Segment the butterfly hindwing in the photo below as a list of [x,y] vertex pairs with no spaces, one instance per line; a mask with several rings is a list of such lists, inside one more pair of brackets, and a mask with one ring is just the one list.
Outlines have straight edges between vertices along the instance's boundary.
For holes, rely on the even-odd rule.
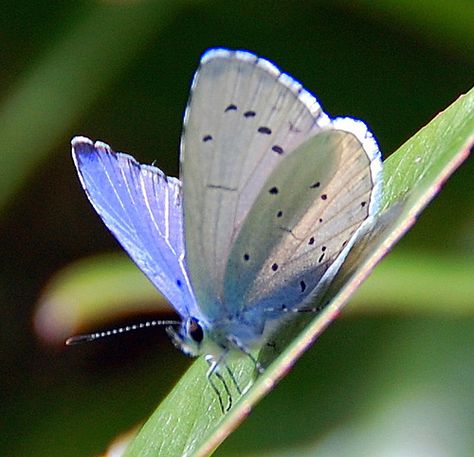
[[[240,310],[251,309],[261,314],[263,309],[290,309],[301,304],[330,277],[334,276],[354,241],[356,236],[374,213],[379,199],[379,186],[374,189],[380,168],[380,158],[373,139],[359,134],[363,124],[345,119],[336,122],[307,141],[281,162],[270,176],[247,217],[233,248],[227,267],[225,279],[225,298],[232,298],[235,307]],[[340,126],[354,130],[357,134],[336,128]]]
[[81,181],[90,201],[108,228],[139,267],[182,316],[188,316],[196,307],[185,264],[181,184],[179,180],[167,177],[156,167],[140,164],[127,154],[115,153],[104,143],[92,141],[83,137],[75,137],[72,142],[74,161]]

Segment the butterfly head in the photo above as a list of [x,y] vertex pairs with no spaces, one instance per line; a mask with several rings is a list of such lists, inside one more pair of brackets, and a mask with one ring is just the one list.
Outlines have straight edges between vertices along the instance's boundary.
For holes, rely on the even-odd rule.
[[200,321],[200,320],[194,317],[189,317],[182,321],[180,326],[177,330],[173,327],[167,327],[167,332],[170,336],[174,344],[185,353],[190,356],[197,356],[203,352],[203,343],[206,338],[206,333],[205,326]]

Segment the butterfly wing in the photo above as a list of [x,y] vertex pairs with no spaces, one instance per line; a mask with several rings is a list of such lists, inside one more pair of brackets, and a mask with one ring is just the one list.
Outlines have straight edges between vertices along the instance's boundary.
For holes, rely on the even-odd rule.
[[231,252],[225,278],[225,297],[231,297],[237,309],[258,313],[263,317],[265,312],[281,313],[282,307],[288,309],[300,306],[328,284],[338,270],[357,237],[371,222],[379,204],[381,186],[381,160],[377,145],[363,123],[349,119],[336,119],[331,125],[308,140],[280,163],[270,176],[247,217]]
[[181,153],[182,176],[185,198],[185,227],[188,264],[196,296],[204,312],[212,316],[229,311],[224,299],[224,277],[226,265],[233,245],[249,212],[268,178],[289,153],[330,122],[322,111],[316,99],[303,89],[301,85],[279,70],[271,63],[246,52],[217,49],[206,52],[193,82],[190,100],[186,111]]
[[100,142],[94,143],[85,137],[77,137],[72,140],[72,154],[82,185],[86,192],[90,201],[108,228],[138,266],[182,316],[188,316],[196,306],[189,280],[185,262],[181,183],[178,179],[166,177],[158,168],[137,163],[131,156],[112,151],[108,145]]

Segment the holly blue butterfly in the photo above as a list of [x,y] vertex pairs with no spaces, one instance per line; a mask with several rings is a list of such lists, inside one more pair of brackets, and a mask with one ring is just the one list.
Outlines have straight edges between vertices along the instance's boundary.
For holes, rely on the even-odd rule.
[[[140,164],[130,155],[114,152],[107,144],[80,137],[72,139],[72,154],[82,184],[92,204],[107,226],[137,265],[175,308],[183,321],[167,328],[174,342],[186,353],[193,356],[205,354],[210,364],[209,380],[214,373],[221,378],[220,371],[231,355],[249,356],[261,371],[260,363],[250,353],[265,342],[268,334],[284,322],[286,317],[298,311],[318,311],[310,306],[328,287],[356,240],[372,225],[381,197],[382,167],[380,152],[372,135],[361,121],[348,118],[331,119],[322,110],[317,100],[297,82],[268,61],[245,51],[211,49],[204,54],[194,78],[184,118],[180,163],[180,180],[167,176],[154,166]],[[96,339],[111,331],[72,338],[69,342]]]

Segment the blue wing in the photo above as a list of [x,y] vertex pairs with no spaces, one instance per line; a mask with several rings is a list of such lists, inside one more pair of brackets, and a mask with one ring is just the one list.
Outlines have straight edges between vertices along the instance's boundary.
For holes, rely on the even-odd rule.
[[94,143],[86,137],[75,137],[72,141],[72,154],[82,185],[86,192],[90,201],[108,228],[137,265],[183,317],[187,316],[197,307],[190,283],[185,259],[181,181],[168,177],[156,167],[139,164],[132,156],[112,151],[109,146],[101,142]]

